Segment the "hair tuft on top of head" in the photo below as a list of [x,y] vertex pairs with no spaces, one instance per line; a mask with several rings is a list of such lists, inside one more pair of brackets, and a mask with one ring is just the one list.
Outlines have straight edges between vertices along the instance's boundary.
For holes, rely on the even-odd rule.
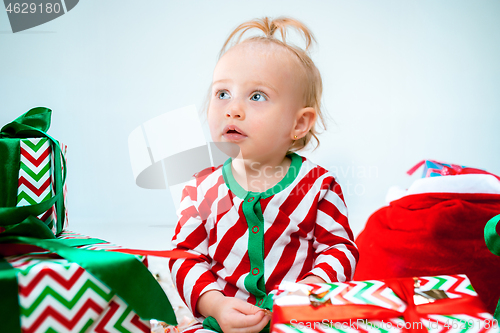
[[[248,21],[241,24],[229,35],[220,52],[219,58],[226,52],[229,45],[234,46],[240,43],[244,34],[248,31],[254,29],[260,30],[265,36],[254,36],[247,39],[248,40],[271,40],[280,41],[287,46],[287,29],[292,28],[296,30],[304,38],[305,44],[304,50],[308,51],[315,39],[313,35],[305,25],[299,21],[288,17],[279,17],[275,19],[271,19],[267,17]],[[279,31],[280,39],[275,36],[277,31]]]

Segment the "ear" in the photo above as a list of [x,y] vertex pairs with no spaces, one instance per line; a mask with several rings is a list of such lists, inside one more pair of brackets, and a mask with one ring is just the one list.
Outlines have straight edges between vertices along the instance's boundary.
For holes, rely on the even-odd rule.
[[306,107],[299,110],[296,116],[293,129],[292,128],[291,136],[292,140],[296,140],[306,136],[309,131],[316,122],[317,116],[316,110],[312,107]]

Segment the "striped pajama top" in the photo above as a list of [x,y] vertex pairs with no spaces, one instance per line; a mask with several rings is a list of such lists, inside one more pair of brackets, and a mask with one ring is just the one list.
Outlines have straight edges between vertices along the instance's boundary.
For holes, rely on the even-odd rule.
[[206,291],[219,289],[225,296],[236,297],[261,306],[265,293],[269,293],[282,281],[298,281],[312,274],[328,282],[341,282],[352,279],[358,258],[358,253],[347,218],[347,211],[341,189],[334,176],[325,169],[294,153],[290,155],[292,162],[286,175],[278,184],[264,192],[246,192],[234,179],[231,169],[231,159],[215,170],[204,170],[184,188],[178,214],[178,221],[172,242],[175,249],[198,255],[193,259],[169,259],[169,265],[173,281],[181,297],[199,320],[204,319],[196,310],[197,299]]

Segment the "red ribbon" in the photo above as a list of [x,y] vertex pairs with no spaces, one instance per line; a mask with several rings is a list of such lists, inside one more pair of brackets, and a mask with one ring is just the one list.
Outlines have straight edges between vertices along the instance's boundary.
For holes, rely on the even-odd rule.
[[114,252],[118,252],[130,254],[135,255],[140,255],[153,256],[169,258],[177,259],[188,258],[198,258],[201,256],[194,254],[181,250],[151,250],[129,249],[124,248],[122,249],[109,249],[106,251]]
[[280,323],[299,323],[312,325],[316,322],[321,322],[326,320],[330,322],[362,319],[373,320],[381,320],[399,317],[403,317],[405,322],[418,323],[410,325],[410,328],[402,327],[405,332],[414,333],[422,333],[427,331],[421,323],[421,319],[428,314],[451,315],[461,313],[465,313],[476,315],[483,312],[487,312],[482,303],[477,297],[465,295],[459,298],[451,299],[441,299],[431,303],[419,305],[415,305],[413,298],[414,292],[414,282],[413,278],[402,278],[400,279],[391,279],[385,280],[386,285],[393,290],[395,294],[407,304],[407,309],[403,312],[366,304],[325,305],[317,307],[309,306],[275,306],[273,309],[272,325]]
[[[201,256],[194,254],[181,250],[160,250],[156,251],[152,250],[146,250],[134,249],[121,248],[117,249],[102,249],[110,252],[119,252],[134,255],[156,256],[160,257],[177,259],[188,258],[198,258]],[[4,257],[16,255],[21,255],[29,253],[40,252],[47,252],[47,250],[38,247],[33,245],[9,243],[10,244],[0,244],[0,255],[4,256]],[[97,247],[100,244],[96,244]]]

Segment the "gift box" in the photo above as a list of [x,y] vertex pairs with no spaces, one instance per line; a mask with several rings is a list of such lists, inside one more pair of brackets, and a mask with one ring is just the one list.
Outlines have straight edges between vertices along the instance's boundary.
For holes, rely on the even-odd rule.
[[46,108],[34,108],[12,122],[2,127],[0,134],[0,234],[11,231],[20,223],[29,216],[37,217],[41,221],[57,236],[67,225],[65,170],[67,146],[52,138],[46,133],[50,126],[51,110]]
[[[45,251],[30,244],[0,244],[0,253],[16,273],[18,288],[18,297],[21,332],[150,332],[150,320],[156,314],[152,313],[141,319],[136,310],[111,286],[103,282],[100,275],[83,267],[85,264],[76,263],[60,256],[52,251]],[[144,303],[150,302],[152,306],[164,307],[161,320],[176,324],[174,315],[165,294],[148,295],[147,291],[137,284],[141,282],[137,274],[126,274],[122,275],[118,273],[113,279],[122,279],[114,282],[123,284],[126,288],[139,290],[138,294]],[[110,243],[74,233],[65,231],[56,240],[70,244],[85,244],[74,247],[85,254],[91,252],[130,256],[113,251],[127,252],[127,250]],[[117,263],[116,270],[124,269],[123,264]],[[133,259],[145,260],[146,256],[137,256]],[[160,287],[157,283],[156,293],[163,293]],[[2,297],[0,301],[4,306],[4,312],[6,299]],[[164,301],[158,303],[158,297]],[[154,279],[150,273],[150,278]]]
[[281,285],[274,299],[271,333],[324,332],[442,332],[448,331],[459,332],[499,332],[498,322],[488,313],[465,275],[443,275],[428,277],[389,279],[383,281],[375,280],[325,284],[309,284],[285,283]]
[[423,166],[422,178],[431,177],[447,176],[454,175],[477,174],[486,174],[491,175],[495,177],[500,180],[500,177],[496,175],[484,170],[460,165],[441,162],[433,160],[422,160],[414,166],[409,170],[408,169],[407,174],[411,175],[418,169]]
[[[66,161],[67,146],[59,142],[60,149],[61,153],[59,157],[61,160],[60,165],[60,170],[56,170],[55,165],[55,155],[48,138],[29,138],[27,139],[20,139],[19,143],[20,153],[20,163],[18,175],[18,183],[16,207],[26,206],[39,204],[50,199],[56,193],[55,190],[56,179],[64,174],[64,164],[61,159]],[[67,186],[65,181],[62,186],[63,205],[62,210],[63,217],[57,217],[57,202],[47,210],[37,216],[42,221],[50,227],[55,236],[62,231],[68,226],[68,217],[66,201],[67,199]]]

